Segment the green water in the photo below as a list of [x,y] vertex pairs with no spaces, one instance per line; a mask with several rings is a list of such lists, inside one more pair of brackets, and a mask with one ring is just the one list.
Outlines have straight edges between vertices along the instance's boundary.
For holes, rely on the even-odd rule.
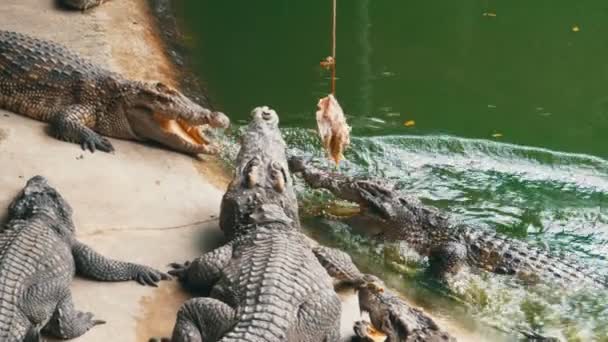
[[[582,2],[560,0],[516,1],[443,1],[341,0],[338,5],[337,95],[353,128],[353,143],[342,169],[346,173],[386,178],[405,192],[412,193],[470,223],[567,254],[572,254],[590,267],[607,270],[608,241],[608,154],[608,48],[608,2],[590,0]],[[323,156],[313,129],[316,100],[328,93],[329,75],[317,63],[329,53],[330,1],[234,1],[184,0],[174,3],[189,46],[195,72],[204,80],[215,103],[238,124],[245,123],[252,107],[266,104],[279,111],[285,136],[294,153]],[[465,278],[450,293],[432,285],[421,275],[424,265],[398,260],[388,251],[397,247],[378,245],[358,235],[342,223],[309,218],[310,231],[329,244],[349,250],[361,266],[384,274],[411,299],[435,313],[450,317],[469,317],[468,321],[510,332],[517,329],[530,329],[572,340],[608,340],[608,292],[524,285],[506,278],[483,274]],[[309,206],[326,198],[299,185],[302,198]],[[403,122],[414,119],[414,127],[404,127]]]

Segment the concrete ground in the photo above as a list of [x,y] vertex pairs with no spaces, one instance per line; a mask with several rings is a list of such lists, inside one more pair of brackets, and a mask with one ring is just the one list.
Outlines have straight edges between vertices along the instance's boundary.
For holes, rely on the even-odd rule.
[[[45,124],[8,112],[0,111],[0,221],[5,220],[7,206],[29,178],[38,174],[47,177],[73,207],[78,238],[106,256],[149,265],[166,271],[168,262],[191,259],[219,245],[223,237],[218,227],[217,216],[226,176],[208,170],[218,168],[211,160],[196,160],[191,157],[134,142],[112,139],[116,154],[83,152],[78,145],[57,141],[47,135]],[[2,0],[0,7],[0,29],[17,31],[57,41],[66,45],[97,63],[133,78],[161,80],[172,84],[171,69],[149,20],[144,2],[140,0],[112,1],[86,13],[65,11],[56,7],[54,0]],[[146,341],[151,336],[166,336],[170,334],[178,307],[188,298],[176,281],[163,282],[159,288],[143,287],[134,282],[118,283],[101,283],[78,278],[72,286],[77,309],[93,312],[99,319],[107,320],[107,324],[96,327],[77,341],[108,341],[121,342]],[[345,302],[352,308],[346,312],[356,313],[354,296]],[[352,323],[344,323],[345,332],[351,332]]]

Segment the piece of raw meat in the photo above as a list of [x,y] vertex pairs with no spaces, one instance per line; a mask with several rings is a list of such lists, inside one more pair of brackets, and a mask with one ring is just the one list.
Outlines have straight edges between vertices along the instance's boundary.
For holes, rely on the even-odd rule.
[[345,116],[341,107],[333,95],[331,94],[326,97],[320,99],[318,103],[318,109],[316,113],[316,117],[318,126],[318,131],[323,143],[323,145],[328,155],[337,165],[343,157],[343,151],[350,143],[350,128],[346,122]]

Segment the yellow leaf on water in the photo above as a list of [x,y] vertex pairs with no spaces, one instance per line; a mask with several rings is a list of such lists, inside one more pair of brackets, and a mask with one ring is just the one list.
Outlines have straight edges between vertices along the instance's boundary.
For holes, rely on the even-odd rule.
[[492,12],[485,12],[484,11],[483,16],[492,17],[496,17],[496,13]]
[[411,127],[415,125],[415,121],[413,120],[408,120],[406,121],[402,124],[406,127]]
[[499,138],[503,136],[503,134],[501,133],[496,133],[492,134],[492,137],[497,138]]
[[576,26],[573,26],[571,30],[573,31],[571,32],[579,32],[580,30],[579,26],[575,25]]

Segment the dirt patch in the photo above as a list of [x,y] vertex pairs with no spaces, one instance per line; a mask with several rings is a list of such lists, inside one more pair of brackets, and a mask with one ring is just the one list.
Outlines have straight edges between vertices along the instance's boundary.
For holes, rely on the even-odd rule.
[[155,292],[153,296],[148,296],[144,297],[139,301],[142,308],[142,316],[136,318],[136,331],[137,341],[148,341],[150,337],[167,337],[171,336],[178,309],[189,298],[188,294],[183,291],[177,281],[163,282]]
[[[154,21],[151,17],[147,4],[144,0],[124,2],[121,6],[114,6],[109,2],[104,9],[108,11],[108,24],[114,29],[107,32],[108,40],[112,42],[111,47],[111,52],[115,65],[119,67],[126,76],[133,79],[150,80],[158,80],[173,86],[176,86],[172,64],[166,54],[164,46],[157,33],[157,29],[153,25]],[[124,39],[133,36],[139,39]]]
[[9,131],[5,129],[1,128],[0,129],[0,144],[1,144],[3,140],[7,139],[9,135]]
[[222,161],[215,157],[206,157],[206,160],[193,160],[193,164],[199,174],[204,177],[204,179],[220,190],[226,190],[232,178],[232,172]]

